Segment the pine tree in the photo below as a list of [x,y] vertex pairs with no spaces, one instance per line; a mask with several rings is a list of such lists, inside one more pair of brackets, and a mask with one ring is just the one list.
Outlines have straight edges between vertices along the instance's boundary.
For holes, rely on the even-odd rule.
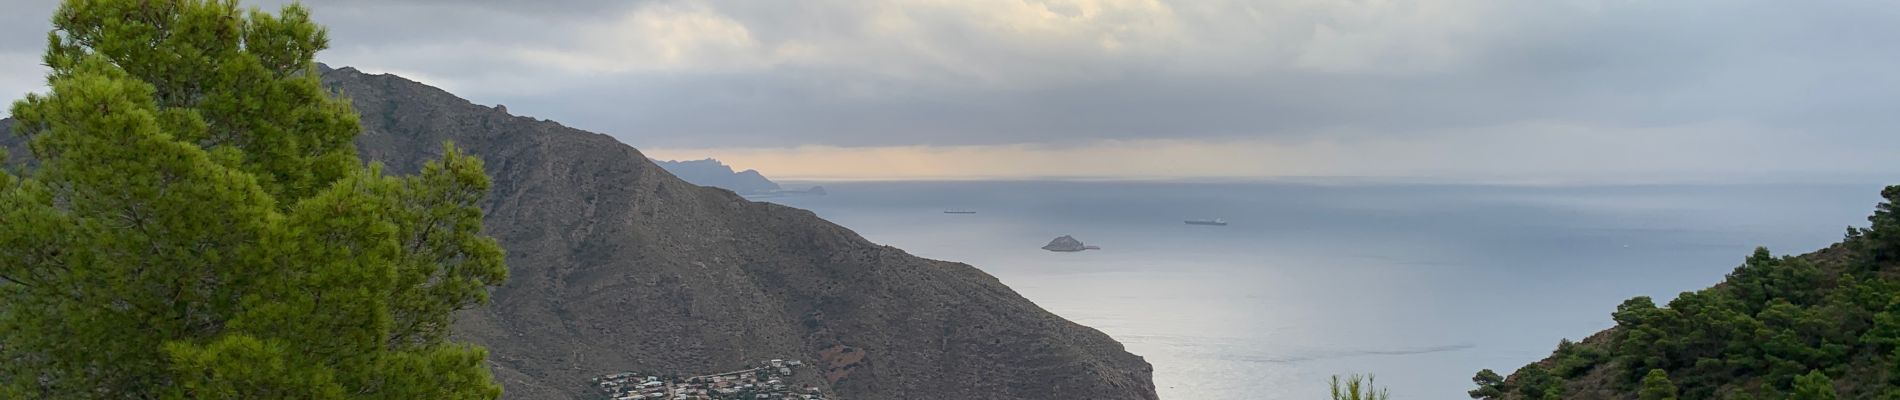
[[1814,370],[1807,374],[1795,377],[1790,400],[1836,400],[1837,396],[1831,379],[1825,374],[1818,370]]
[[1658,369],[1652,369],[1647,373],[1642,381],[1642,388],[1639,394],[1639,399],[1644,400],[1675,400],[1678,396],[1678,389],[1669,378],[1665,370]]
[[1868,241],[1862,246],[1875,262],[1882,263],[1900,261],[1900,185],[1884,187],[1880,195],[1886,200],[1878,204],[1875,213],[1868,218],[1872,225],[1862,232]]
[[487,289],[506,277],[500,246],[482,233],[479,205],[489,185],[480,162],[447,145],[444,156],[413,177],[386,177],[379,166],[364,166],[351,145],[360,129],[348,103],[329,96],[317,79],[313,56],[327,46],[327,35],[299,5],[276,14],[240,9],[233,0],[67,0],[57,11],[44,60],[51,92],[16,102],[11,111],[39,164],[15,177],[0,171],[0,399],[496,398],[500,393],[484,365],[485,350],[446,340],[452,312],[487,301]]
[[1504,384],[1504,378],[1495,372],[1489,369],[1483,369],[1476,374],[1472,379],[1473,383],[1479,387],[1473,390],[1468,391],[1468,395],[1473,399],[1482,400],[1494,400],[1504,398],[1505,389]]

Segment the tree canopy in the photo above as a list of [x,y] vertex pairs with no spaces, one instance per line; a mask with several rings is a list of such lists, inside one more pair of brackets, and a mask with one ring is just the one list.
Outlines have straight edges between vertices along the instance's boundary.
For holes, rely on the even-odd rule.
[[1789,400],[1834,400],[1838,398],[1833,385],[1833,381],[1825,374],[1819,370],[1794,378],[1793,392]]
[[44,58],[51,92],[14,103],[12,113],[38,164],[14,176],[0,171],[0,398],[78,399],[429,398],[498,398],[480,349],[447,340],[452,312],[487,301],[487,288],[506,279],[501,248],[482,232],[480,204],[490,185],[480,162],[445,144],[445,156],[414,176],[393,177],[357,158],[352,142],[361,129],[349,104],[323,89],[313,57],[327,46],[327,34],[300,5],[272,14],[224,0],[67,0],[56,11]]
[[1645,376],[1642,382],[1642,388],[1639,394],[1639,400],[1676,400],[1678,397],[1678,390],[1668,377],[1667,373],[1662,370],[1650,370]]

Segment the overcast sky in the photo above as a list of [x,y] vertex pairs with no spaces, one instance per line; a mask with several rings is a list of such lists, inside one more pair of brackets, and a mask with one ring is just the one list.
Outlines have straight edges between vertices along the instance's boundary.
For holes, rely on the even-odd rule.
[[[846,178],[1368,176],[1550,180],[1733,179],[1791,176],[1900,177],[1900,101],[1900,2],[1881,1],[1243,0],[680,0],[622,1],[306,0],[332,32],[333,48],[319,57],[329,64],[403,75],[484,103],[618,137],[660,158],[715,157],[777,176]],[[54,0],[0,0],[0,100],[40,88],[38,60]],[[282,1],[251,1],[270,9]]]

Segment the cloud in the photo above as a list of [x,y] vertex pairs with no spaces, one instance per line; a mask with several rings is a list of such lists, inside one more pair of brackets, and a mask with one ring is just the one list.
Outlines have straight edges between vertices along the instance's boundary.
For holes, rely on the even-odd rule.
[[652,3],[630,10],[619,18],[577,28],[576,40],[566,46],[537,46],[511,49],[513,57],[528,60],[549,68],[584,73],[606,74],[692,70],[754,69],[774,63],[797,51],[795,47],[784,45],[768,49],[756,40],[747,26],[702,4],[688,3]]
[[[1551,143],[1596,143],[1624,133],[1703,127],[1707,142],[1659,141],[1655,151],[1696,160],[1789,158],[1774,148],[1735,147],[1725,143],[1846,143],[1900,151],[1900,114],[1887,111],[1900,93],[1900,44],[1900,4],[1879,2],[1775,2],[1579,0],[1525,1],[1485,0],[830,0],[784,1],[716,0],[572,1],[308,0],[318,19],[332,29],[334,49],[321,55],[330,64],[395,73],[434,84],[481,103],[506,103],[511,110],[617,136],[634,146],[682,149],[893,148],[1093,148],[1108,143],[1339,143],[1340,147],[1407,142],[1448,153],[1440,157],[1387,159],[1339,156],[1355,164],[1327,162],[1337,171],[1444,169],[1467,159],[1525,163],[1468,147],[1430,146],[1434,140],[1501,129]],[[36,53],[44,21],[1,15],[0,53]],[[1575,168],[1624,168],[1623,156],[1613,152],[1575,155]],[[1546,154],[1538,140],[1503,140],[1495,154]],[[25,81],[16,70],[0,66],[0,82]],[[1,0],[48,8],[45,0]],[[285,0],[255,3],[271,9]]]

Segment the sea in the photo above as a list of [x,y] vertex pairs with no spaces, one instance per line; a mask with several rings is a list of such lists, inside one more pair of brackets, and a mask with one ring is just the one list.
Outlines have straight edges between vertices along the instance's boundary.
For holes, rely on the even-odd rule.
[[[823,185],[830,195],[766,199],[812,211],[877,243],[895,246],[923,257],[974,264],[1053,314],[1103,331],[1154,365],[1154,380],[1163,399],[1324,399],[1330,376],[1368,373],[1396,399],[1462,399],[1480,368],[1506,373],[1549,354],[1562,339],[1577,340],[1613,325],[1609,313],[1625,298],[1650,295],[1660,302],[1717,283],[1759,245],[1779,254],[1806,253],[1839,241],[1848,226],[1863,226],[1879,199],[1877,184],[1527,185],[1408,184],[1345,182],[985,181],[879,182],[789,182],[788,187]],[[1072,253],[1048,252],[1039,248],[1060,235],[1070,235],[1101,250]],[[1187,225],[1183,220],[1223,218],[1229,226]],[[950,209],[976,211],[972,214],[945,214]]]

